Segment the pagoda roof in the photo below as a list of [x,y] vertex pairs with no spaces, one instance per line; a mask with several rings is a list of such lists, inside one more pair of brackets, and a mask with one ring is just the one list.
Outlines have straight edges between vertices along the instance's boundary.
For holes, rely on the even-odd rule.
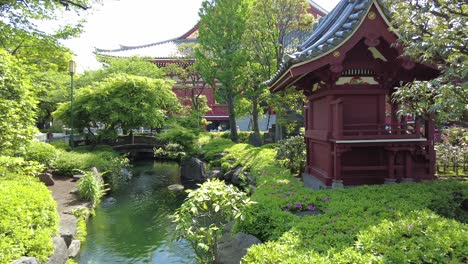
[[100,55],[112,57],[131,57],[135,56],[144,57],[158,58],[162,59],[183,57],[178,52],[177,47],[182,44],[191,43],[198,43],[197,37],[198,25],[196,25],[188,31],[179,37],[167,40],[142,45],[132,46],[119,45],[121,48],[113,49],[104,49],[96,48],[95,51]]
[[377,0],[341,0],[333,10],[313,25],[313,30],[309,38],[305,40],[302,44],[297,47],[297,52],[290,54],[284,56],[283,61],[280,65],[278,70],[271,79],[263,83],[268,86],[274,85],[288,70],[296,65],[315,60],[332,52],[341,46],[349,39],[362,23],[373,3],[377,3]]

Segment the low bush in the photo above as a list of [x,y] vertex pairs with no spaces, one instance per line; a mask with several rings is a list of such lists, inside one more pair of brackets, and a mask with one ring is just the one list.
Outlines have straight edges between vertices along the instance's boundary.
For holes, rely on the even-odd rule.
[[220,166],[220,163],[215,161],[217,160],[215,155],[218,154],[223,153],[225,149],[226,149],[236,144],[231,141],[232,140],[220,138],[217,138],[212,140],[201,148],[200,152],[203,157],[204,160],[208,162],[214,162],[213,166],[214,165]]
[[57,149],[53,146],[47,143],[41,142],[31,142],[24,152],[23,156],[24,156],[25,160],[34,161],[44,165],[44,166],[48,168],[52,167],[54,163],[57,158],[57,153],[58,155]]
[[78,183],[78,191],[80,198],[92,202],[92,208],[99,204],[101,197],[105,194],[104,183],[102,178],[102,174],[96,175],[92,172],[86,172],[80,171],[85,176],[80,179]]
[[36,176],[44,170],[44,166],[35,161],[28,161],[20,157],[0,156],[0,179],[22,177],[32,176]]
[[180,160],[186,156],[186,154],[184,151],[184,147],[176,143],[169,143],[163,147],[157,148],[154,149],[154,157],[159,159]]
[[289,169],[294,175],[298,175],[303,172],[306,165],[306,147],[303,136],[296,136],[283,140],[278,143],[279,147],[276,156],[276,158],[281,165]]
[[217,241],[221,237],[223,225],[234,219],[243,219],[242,210],[251,205],[251,202],[245,193],[239,191],[236,187],[226,184],[219,180],[209,180],[201,185],[199,189],[189,191],[187,198],[181,206],[172,217],[173,221],[177,224],[176,229],[178,233],[178,237],[187,239],[195,251],[197,259],[200,263],[214,263],[216,254]]
[[199,131],[195,130],[188,129],[181,126],[174,126],[166,132],[157,135],[158,140],[166,144],[175,143],[183,147],[185,153],[193,153],[196,149],[196,139],[197,141]]
[[0,198],[1,196],[0,209],[1,214],[0,221],[0,263],[9,263],[23,256],[29,256],[37,258],[42,262],[46,261],[52,253],[54,249],[52,238],[57,232],[59,219],[56,209],[56,203],[52,198],[48,189],[44,185],[33,178],[21,174],[19,178],[8,180],[0,179]]
[[[288,254],[297,255],[298,259],[304,258],[313,263],[349,263],[344,256],[351,254],[357,259],[374,259],[378,262],[400,263],[404,262],[429,263],[447,262],[462,263],[467,260],[462,257],[468,238],[468,227],[462,222],[466,217],[468,212],[447,213],[458,217],[457,221],[444,218],[428,210],[434,205],[449,199],[455,193],[460,193],[465,200],[468,196],[468,182],[449,181],[412,184],[401,184],[390,186],[365,186],[348,189],[315,191],[304,188],[301,183],[286,173],[280,174],[278,170],[276,175],[261,176],[261,184],[251,198],[257,203],[245,212],[248,220],[237,225],[238,229],[255,235],[264,241],[269,241],[266,245],[256,246],[250,250],[246,258],[247,263],[264,263],[260,258],[276,247],[292,248]],[[425,229],[411,235],[398,234],[401,230],[388,227],[389,223],[395,223],[400,221],[402,225],[426,226]],[[311,205],[320,214],[302,217],[295,214],[290,208],[296,204]],[[432,253],[432,249],[422,246],[425,232],[436,242],[458,240],[457,242],[434,245],[438,250],[437,257]],[[279,255],[270,263],[295,263]],[[400,242],[392,244],[388,241],[388,236],[392,236]],[[401,261],[410,248],[413,256],[406,256],[408,261]],[[444,228],[454,230],[453,232],[443,232]],[[366,237],[372,238],[374,244],[370,244]],[[301,239],[291,241],[290,236]],[[396,244],[394,251],[389,249]],[[377,232],[381,229],[382,235]]]
[[106,178],[109,182],[109,187],[113,190],[119,189],[126,180],[126,178],[122,170],[123,167],[129,166],[129,160],[125,157],[120,155],[107,146],[98,146],[92,151],[88,148],[77,148],[73,151],[67,152],[68,151],[59,150],[58,157],[54,165],[54,170],[59,174],[66,176],[70,176],[76,174],[76,170],[80,170],[85,171],[92,167],[96,167],[100,172],[107,171]]

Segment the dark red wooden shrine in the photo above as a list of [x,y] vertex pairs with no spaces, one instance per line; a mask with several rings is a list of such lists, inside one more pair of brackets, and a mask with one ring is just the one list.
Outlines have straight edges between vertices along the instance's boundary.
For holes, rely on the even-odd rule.
[[293,85],[309,99],[305,111],[305,139],[307,147],[307,165],[304,175],[304,183],[314,188],[351,186],[349,185],[392,183],[398,181],[416,181],[434,178],[435,155],[433,142],[434,120],[412,121],[397,116],[398,106],[390,101],[395,86],[415,80],[427,80],[437,76],[438,72],[434,67],[416,62],[406,57],[401,56],[403,49],[397,45],[398,36],[389,30],[390,26],[386,12],[376,0],[342,0],[333,10],[316,25],[313,33],[299,48],[298,52],[286,56],[279,70],[273,78],[266,82],[272,92],[277,92]]

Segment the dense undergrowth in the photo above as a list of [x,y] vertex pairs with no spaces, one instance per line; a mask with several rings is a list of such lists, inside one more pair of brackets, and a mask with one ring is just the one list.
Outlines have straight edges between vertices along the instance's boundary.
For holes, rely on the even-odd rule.
[[246,144],[223,145],[213,141],[205,145],[201,152],[207,157],[215,157],[217,153],[224,152],[225,156],[219,160],[211,159],[211,165],[234,166],[240,165],[257,180],[257,187],[251,198],[256,203],[244,212],[247,220],[236,224],[236,230],[252,234],[263,240],[264,244],[253,246],[244,259],[244,263],[433,263],[466,263],[468,254],[468,210],[463,205],[468,197],[468,181],[437,181],[378,186],[367,186],[345,189],[315,191],[304,187],[301,181],[291,175],[290,170],[280,166],[275,159],[276,150],[269,146],[256,148]]
[[36,162],[30,161],[26,161],[22,158],[14,157],[0,156],[0,195],[1,199],[0,206],[0,263],[8,263],[23,256],[30,256],[35,257],[43,263],[53,251],[54,247],[52,243],[51,238],[57,233],[59,218],[56,209],[56,204],[46,186],[35,177],[44,167]]
[[[79,173],[79,170],[87,170],[91,167],[96,167],[100,172],[108,171],[111,186],[117,188],[124,179],[121,175],[123,166],[128,165],[128,160],[121,157],[109,147],[98,147],[92,150],[87,148],[76,148],[72,151],[62,143],[55,146],[45,143],[33,142],[28,144],[24,151],[19,153],[15,156],[0,156],[0,264],[9,263],[23,256],[35,257],[42,262],[46,261],[53,251],[52,237],[56,235],[58,231],[59,217],[56,208],[56,204],[46,186],[37,179],[40,172],[51,171],[58,175],[68,176]],[[89,173],[87,178],[80,187],[80,194],[84,193],[83,198],[91,200],[96,205],[104,190],[101,182]],[[80,221],[79,226],[80,238],[84,240],[85,232],[84,218],[78,217]]]

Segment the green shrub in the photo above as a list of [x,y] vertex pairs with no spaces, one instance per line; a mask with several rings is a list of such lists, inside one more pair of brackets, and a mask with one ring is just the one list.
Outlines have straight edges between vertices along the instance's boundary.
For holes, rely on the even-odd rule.
[[186,154],[184,151],[184,147],[176,143],[169,143],[163,147],[157,148],[154,149],[154,156],[155,158],[164,159],[176,160],[180,160],[186,156]]
[[291,170],[292,173],[296,175],[300,174],[304,170],[306,163],[306,148],[303,136],[295,136],[284,140],[278,143],[279,146],[276,158],[281,165]]
[[12,178],[21,177],[25,177],[29,176],[32,177],[37,175],[44,170],[44,166],[35,161],[27,161],[20,157],[0,156],[0,178]]
[[83,244],[86,240],[87,232],[86,222],[88,217],[90,213],[88,209],[86,208],[82,208],[78,209],[72,210],[73,215],[77,218],[77,229],[74,237],[78,240]]
[[113,190],[119,189],[126,181],[125,175],[123,173],[122,168],[129,166],[129,160],[125,156],[121,156],[116,152],[112,150],[109,146],[97,146],[94,151],[90,152],[89,148],[77,148],[73,151],[67,152],[68,151],[59,150],[58,158],[54,165],[54,170],[59,174],[66,176],[70,176],[75,174],[76,170],[80,170],[85,171],[92,167],[96,167],[100,171],[107,171],[106,178],[109,182],[109,187]]
[[47,143],[41,142],[31,142],[31,143],[26,149],[24,153],[24,156],[25,160],[34,161],[36,161],[41,164],[48,168],[52,167],[53,164],[57,158],[57,153],[58,155],[57,149],[53,146]]
[[53,146],[57,149],[62,150],[69,150],[71,149],[69,145],[66,142],[62,141],[55,141],[48,143]]
[[[247,220],[238,224],[236,229],[253,234],[265,241],[269,241],[277,247],[287,246],[297,249],[292,253],[306,256],[320,254],[320,258],[314,258],[311,263],[320,263],[321,257],[327,263],[347,263],[344,256],[351,254],[358,259],[376,258],[376,262],[381,262],[387,258],[397,258],[387,254],[406,254],[403,247],[392,253],[383,249],[381,254],[374,254],[375,250],[363,251],[356,247],[356,237],[367,230],[381,230],[386,229],[378,224],[408,219],[423,221],[425,226],[430,220],[414,219],[414,212],[421,212],[431,207],[439,201],[447,200],[455,193],[459,193],[465,200],[468,196],[468,182],[457,181],[429,182],[414,184],[401,184],[389,186],[364,186],[348,189],[315,191],[304,188],[302,183],[286,173],[271,174],[267,168],[267,174],[260,176],[261,184],[251,198],[258,203],[245,210]],[[457,230],[450,239],[465,237],[468,231],[467,225],[439,217],[433,223],[434,227],[428,226],[434,232],[430,235],[436,239],[444,240],[448,235],[436,226],[443,223],[445,229]],[[293,210],[288,210],[288,205],[298,203],[312,205],[321,214],[301,217],[294,214]],[[413,240],[411,237],[397,236],[404,248],[417,248],[423,236]],[[464,245],[452,243],[452,246],[440,247],[439,255],[452,254],[444,260],[448,262],[457,254],[449,253],[456,249],[461,250]],[[261,263],[256,257],[266,254],[263,250],[271,250],[271,248],[260,248],[248,253],[249,259],[253,259],[252,263]],[[285,241],[284,237],[289,234],[300,238],[300,242],[290,245],[284,245]],[[421,247],[418,256],[429,255],[429,249]],[[280,257],[271,263],[291,263]],[[377,240],[374,242],[393,246],[387,241]],[[425,257],[414,261],[418,263],[425,262]],[[376,239],[376,233],[369,233],[369,237]],[[454,205],[453,210],[460,207]],[[468,212],[464,211],[465,218]]]
[[159,134],[157,137],[160,141],[167,144],[170,143],[175,143],[183,146],[184,152],[189,153],[193,153],[196,149],[196,142],[199,131],[195,130],[188,129],[181,126],[174,126],[166,132]]
[[396,221],[394,220],[386,219],[377,225],[371,227],[358,235],[356,243],[356,250],[359,252],[364,252],[378,256],[383,256],[384,263],[466,263],[468,260],[468,230],[467,226],[455,221],[446,219],[437,215],[430,211],[426,210],[410,212]]
[[[252,133],[253,135],[253,132],[245,131],[238,131],[238,143],[247,143],[249,142],[249,138]],[[225,131],[220,133],[221,134],[221,138],[230,139],[230,131]]]
[[1,214],[0,221],[0,263],[9,263],[14,260],[18,259],[22,256],[27,256],[36,257],[42,262],[46,261],[48,257],[53,251],[52,237],[57,233],[59,218],[56,209],[56,203],[52,198],[48,189],[41,183],[29,177],[24,176],[13,180],[0,180],[0,210]]
[[[228,139],[218,138],[212,140],[208,143],[203,146],[200,151],[203,156],[203,159],[208,162],[215,161],[215,155],[224,152],[224,150],[236,144],[232,142],[232,141]],[[218,161],[218,165],[221,165]]]
[[102,177],[102,174],[95,176],[93,172],[86,172],[80,171],[84,176],[79,180],[78,185],[79,196],[83,199],[92,202],[92,208],[99,204],[101,198],[105,193],[104,185]]
[[231,185],[227,185],[218,179],[208,181],[201,185],[199,189],[189,191],[187,198],[181,206],[172,217],[173,221],[177,224],[176,228],[178,237],[187,239],[196,252],[197,260],[201,263],[214,263],[217,241],[221,237],[222,231],[222,226],[233,219],[243,219],[242,210],[251,204],[250,200],[245,193],[241,192],[235,187]]

